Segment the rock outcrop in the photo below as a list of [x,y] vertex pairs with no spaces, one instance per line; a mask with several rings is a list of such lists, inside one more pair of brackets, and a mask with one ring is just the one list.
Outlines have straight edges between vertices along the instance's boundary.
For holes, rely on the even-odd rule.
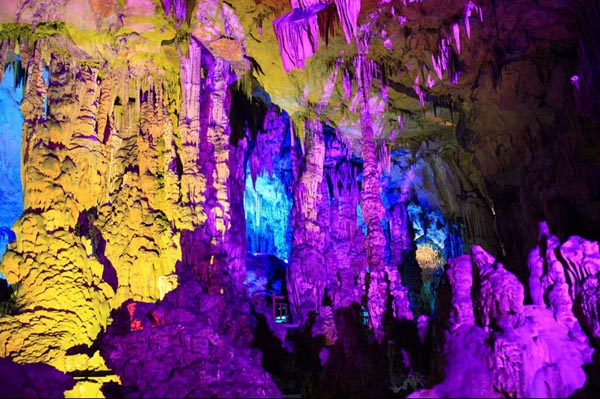
[[[594,349],[573,313],[573,303],[568,294],[569,284],[558,276],[564,276],[563,265],[558,261],[553,266],[545,256],[542,265],[539,261],[540,247],[531,252],[530,262],[532,277],[529,283],[534,304],[524,304],[524,286],[492,256],[480,247],[473,246],[470,256],[464,255],[450,261],[446,268],[446,285],[440,289],[448,293],[437,298],[439,302],[448,301],[449,306],[441,306],[439,329],[443,343],[443,380],[433,387],[413,393],[409,397],[567,397],[580,392],[586,384],[586,368],[591,363]],[[541,223],[541,248],[551,248],[548,242],[556,239],[548,233],[546,223]],[[579,247],[582,253],[586,247],[590,258],[596,258],[584,244]],[[586,315],[582,314],[581,325],[590,325]],[[572,262],[571,268],[580,269],[584,264]],[[565,245],[572,249],[573,236]],[[543,268],[541,279],[538,270],[538,266]],[[544,287],[542,296],[539,295],[540,286]],[[557,249],[557,240],[552,248]]]
[[208,294],[199,282],[192,279],[168,293],[160,303],[151,303],[127,301],[113,312],[113,322],[99,338],[98,347],[108,366],[120,376],[121,384],[106,384],[102,390],[109,397],[225,397],[237,398],[260,397],[281,397],[281,393],[269,375],[261,366],[261,353],[256,349],[251,349],[253,334],[248,302],[242,301],[228,293]]

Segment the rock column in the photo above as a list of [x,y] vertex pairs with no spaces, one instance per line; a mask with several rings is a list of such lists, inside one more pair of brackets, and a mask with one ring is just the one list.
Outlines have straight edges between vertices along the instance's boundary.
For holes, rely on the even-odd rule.
[[360,110],[360,119],[364,165],[361,198],[361,207],[367,228],[367,233],[365,244],[370,275],[368,290],[368,306],[372,324],[377,338],[382,339],[384,335],[383,326],[383,321],[391,294],[394,299],[392,300],[394,317],[406,317],[411,318],[406,288],[402,286],[400,275],[396,267],[390,267],[385,260],[385,252],[386,240],[381,222],[385,215],[385,210],[382,203],[381,194],[380,170],[377,166],[377,160],[375,148],[373,123],[368,100],[372,69],[366,57],[367,44],[362,43],[357,39],[359,54],[356,59],[355,67],[359,82]]
[[292,211],[293,234],[288,289],[292,302],[297,306],[296,310],[304,321],[310,312],[317,310],[322,303],[326,279],[324,259],[325,233],[321,225],[323,221],[318,219],[322,200],[327,200],[322,191],[323,175],[323,167],[325,152],[322,127],[319,121],[311,121],[307,130],[308,141],[305,159],[305,165],[293,189],[294,205]]

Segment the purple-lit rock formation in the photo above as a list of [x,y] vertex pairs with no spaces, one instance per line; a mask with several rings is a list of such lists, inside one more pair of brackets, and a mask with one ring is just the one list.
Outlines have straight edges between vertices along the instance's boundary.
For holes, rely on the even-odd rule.
[[[594,396],[600,392],[600,53],[600,8],[595,0],[290,0],[3,0],[0,9],[0,246],[0,270],[0,330],[0,360],[15,378],[10,388],[17,396],[118,397],[329,397]],[[39,376],[28,391],[26,378]],[[57,384],[40,384],[55,374]]]
[[2,382],[0,385],[0,397],[5,398],[36,398],[40,397],[53,398],[64,397],[64,392],[72,388],[75,384],[73,377],[66,375],[53,367],[43,363],[22,364],[16,363],[10,359],[0,358],[0,373]]
[[305,161],[296,185],[293,190],[294,207],[292,213],[293,237],[290,261],[294,266],[291,270],[288,285],[291,297],[295,305],[299,307],[298,316],[305,315],[321,306],[327,279],[326,266],[323,258],[326,242],[326,233],[327,225],[322,225],[328,221],[323,213],[326,209],[326,197],[324,193],[326,186],[324,179],[323,166],[325,155],[325,143],[321,124],[316,121],[307,126],[307,139]]
[[550,234],[547,224],[543,221],[539,227],[539,245],[530,254],[528,265],[531,274],[529,281],[532,303],[550,308],[553,311],[555,318],[570,328],[578,328],[578,321],[589,337],[597,341],[600,337],[599,317],[600,305],[598,293],[600,266],[600,252],[597,242],[592,242],[576,236],[569,237],[567,241],[561,244],[556,236]]
[[104,389],[115,390],[110,394],[123,397],[281,397],[279,390],[270,377],[260,366],[262,354],[256,349],[251,349],[252,337],[252,320],[249,315],[248,304],[227,293],[208,294],[197,281],[190,280],[167,294],[161,302],[155,304],[129,301],[113,312],[113,322],[105,334],[101,334],[98,345],[108,365],[120,376],[121,386],[111,385]]
[[[449,262],[446,269],[446,296],[437,297],[439,301],[446,301],[439,316],[447,322],[440,324],[440,331],[443,335],[443,380],[430,389],[415,392],[409,397],[569,397],[584,387],[586,380],[585,366],[592,362],[593,349],[572,311],[572,303],[567,292],[570,286],[576,286],[576,281],[568,285],[564,279],[563,264],[558,261],[553,265],[545,258],[538,263],[540,247],[531,252],[530,263],[533,276],[530,280],[532,298],[536,298],[533,304],[524,304],[524,286],[492,256],[480,247],[474,245],[470,256],[464,255]],[[597,256],[587,241],[572,237],[564,244],[574,253],[586,251],[589,258]],[[559,244],[555,237],[550,235],[545,223],[540,224],[541,247],[556,249]],[[580,269],[586,263],[580,255],[577,262],[570,261],[571,268]],[[535,274],[538,266],[544,269],[541,285]],[[585,313],[580,319],[583,325],[590,324]],[[544,297],[539,296],[540,286],[544,287]],[[573,241],[579,241],[578,249],[574,249]],[[554,239],[556,244],[547,244]]]

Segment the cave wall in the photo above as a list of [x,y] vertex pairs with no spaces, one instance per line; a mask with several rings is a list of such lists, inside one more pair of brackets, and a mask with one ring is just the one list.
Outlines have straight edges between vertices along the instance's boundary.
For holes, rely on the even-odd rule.
[[485,40],[492,42],[497,52],[490,61],[490,69],[497,72],[497,80],[480,78],[471,95],[476,101],[477,107],[486,112],[477,112],[467,126],[478,135],[469,147],[474,153],[495,208],[498,232],[503,242],[508,264],[523,278],[526,269],[516,265],[523,265],[529,250],[534,246],[536,226],[539,221],[546,220],[563,240],[574,233],[597,240],[598,164],[592,154],[597,152],[597,117],[588,111],[598,108],[597,95],[587,96],[598,90],[597,73],[591,71],[597,68],[597,51],[589,48],[589,37],[594,36],[598,18],[598,5],[594,3],[576,2],[565,4],[558,2],[541,3],[536,7],[524,2],[512,4],[510,8],[500,4],[488,9],[496,31],[490,31]]
[[[2,272],[16,289],[16,309],[1,319],[2,355],[23,363],[42,361],[68,373],[101,373],[100,382],[119,379],[108,369],[94,344],[97,337],[113,321],[110,312],[126,300],[155,302],[178,285],[178,277],[198,279],[203,289],[210,294],[245,292],[245,228],[243,207],[245,142],[230,146],[229,113],[233,70],[231,61],[211,52],[195,37],[171,47],[159,46],[165,36],[154,37],[155,15],[162,15],[163,35],[175,32],[161,7],[150,2],[128,2],[128,20],[116,22],[116,3],[99,13],[96,2],[90,2],[91,10],[75,6],[62,20],[73,22],[79,13],[99,18],[95,37],[84,50],[76,46],[65,25],[53,22],[56,17],[45,4],[32,4],[20,14],[20,21],[3,30],[3,59],[13,60],[19,55],[24,81],[21,170],[23,189],[23,213],[12,227],[18,239],[11,243],[2,261]],[[81,378],[71,394],[97,395],[98,385]],[[139,46],[160,52],[161,61],[155,65],[138,56]],[[148,37],[126,33],[111,37],[115,22],[145,33]],[[46,26],[48,30],[38,36],[31,32],[31,23]],[[46,68],[50,79],[43,79]],[[78,35],[75,40],[88,40]]]

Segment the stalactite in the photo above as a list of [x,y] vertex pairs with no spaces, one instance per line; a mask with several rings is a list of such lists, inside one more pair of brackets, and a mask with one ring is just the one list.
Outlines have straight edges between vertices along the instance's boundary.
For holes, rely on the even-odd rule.
[[0,83],[2,80],[5,69],[7,57],[7,53],[9,49],[12,45],[10,41],[8,40],[0,40]]
[[458,23],[457,24],[456,22],[452,24],[452,28],[453,38],[457,49],[457,53],[460,54],[461,49],[460,42],[460,29]]
[[304,11],[296,8],[289,13],[273,21],[273,27],[278,41],[284,69],[287,72],[295,68],[304,68],[305,60],[312,56],[317,50],[318,44],[319,30],[317,12],[321,10],[324,6],[318,5],[308,10]]
[[344,70],[343,79],[343,99],[345,100],[349,100],[352,96],[352,79],[350,75],[350,72],[346,69]]
[[328,75],[322,95],[319,101],[319,108],[326,108],[332,95],[336,84],[340,66],[339,67],[339,63],[336,63],[335,67]]
[[318,19],[319,34],[325,45],[327,48],[329,41],[329,37],[334,37],[336,33],[336,29],[339,29],[340,21],[337,14],[334,6],[330,4],[323,9],[317,13]]
[[343,27],[347,42],[351,43],[354,39],[356,37],[358,16],[360,12],[361,4],[361,0],[335,0],[335,2],[339,17],[342,22]]
[[477,11],[479,15],[480,19],[480,21],[483,21],[483,17],[482,10],[481,6],[476,5],[470,0],[465,7],[464,16],[464,21],[466,33],[467,33],[467,37],[470,38],[470,34],[471,32],[470,27],[470,23],[469,19],[474,11]]
[[432,63],[435,71],[439,80],[443,80],[443,72],[449,70],[449,49],[448,44],[446,38],[441,38],[438,47],[438,56],[431,55]]
[[389,151],[388,144],[384,141],[379,141],[377,147],[377,159],[379,170],[380,175],[389,174],[391,166],[391,154]]
[[423,108],[425,105],[425,94],[423,90],[421,88],[419,83],[420,77],[418,73],[414,81],[413,88],[419,99],[419,102]]

